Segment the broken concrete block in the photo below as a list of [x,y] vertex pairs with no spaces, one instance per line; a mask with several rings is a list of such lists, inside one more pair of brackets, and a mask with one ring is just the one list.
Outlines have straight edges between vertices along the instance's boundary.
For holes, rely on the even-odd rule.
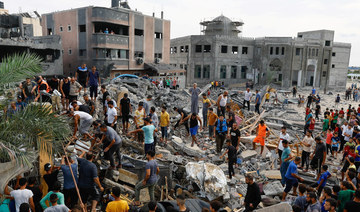
[[226,192],[224,196],[223,195],[223,200],[226,202],[230,200],[230,196],[229,192]]
[[266,178],[274,180],[280,180],[282,179],[281,174],[279,170],[268,170],[264,171],[261,171],[260,174],[265,176]]
[[270,182],[266,184],[264,184],[263,189],[265,195],[269,195],[273,196],[277,195],[282,194],[284,189],[281,183],[279,182],[281,181],[272,181],[274,182]]
[[195,144],[192,148],[191,146],[191,143],[187,143],[189,144],[185,144],[184,147],[183,152],[186,154],[190,156],[197,157],[202,157],[200,156],[205,155],[205,151],[201,149],[196,145]]
[[173,162],[178,164],[182,164],[183,162],[183,157],[179,155],[177,155],[176,157],[175,155]]
[[292,209],[291,205],[285,202],[282,202],[284,203],[280,203],[269,207],[261,208],[263,209],[254,210],[254,212],[275,212],[273,211],[280,212],[287,212],[292,211]]
[[119,180],[125,183],[135,186],[138,181],[138,176],[135,174],[124,169],[118,169],[119,175]]
[[258,154],[257,151],[253,150],[245,150],[247,151],[243,151],[240,156],[242,156],[240,157],[244,159],[242,160],[246,160],[256,156]]
[[254,135],[252,136],[247,136],[241,137],[241,142],[246,143],[252,143],[256,136]]

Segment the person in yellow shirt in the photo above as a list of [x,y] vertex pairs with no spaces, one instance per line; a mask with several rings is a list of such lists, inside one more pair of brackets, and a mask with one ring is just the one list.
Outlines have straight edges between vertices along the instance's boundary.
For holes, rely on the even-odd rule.
[[120,188],[115,186],[115,187],[112,188],[112,192],[111,195],[116,199],[113,201],[109,202],[106,208],[106,212],[127,212],[129,211],[129,207],[127,202],[125,200],[121,200],[120,197]]
[[[145,109],[144,111],[143,104],[144,106],[143,102],[139,102],[138,107],[134,114],[134,120],[136,127],[136,129],[139,129],[143,127],[144,125],[144,119],[146,116]],[[144,141],[144,133],[142,132],[138,132],[137,136],[138,142],[143,143]]]
[[208,124],[207,122],[208,118],[207,119],[208,113],[208,109],[211,105],[210,99],[209,99],[205,93],[201,96],[203,96],[203,109],[202,107],[203,115],[203,124],[205,128]]
[[165,144],[167,144],[168,135],[167,132],[170,122],[170,117],[167,111],[165,110],[167,110],[166,106],[162,106],[162,109],[160,117],[161,136],[160,142],[164,142],[165,139]]
[[215,135],[215,125],[218,118],[218,116],[214,113],[213,108],[209,108],[208,118],[209,134],[209,139],[211,139],[212,140]]

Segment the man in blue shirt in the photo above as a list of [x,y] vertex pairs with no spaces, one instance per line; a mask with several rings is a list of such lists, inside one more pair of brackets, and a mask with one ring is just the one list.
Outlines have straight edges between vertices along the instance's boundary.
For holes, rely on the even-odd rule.
[[86,84],[90,87],[90,96],[92,101],[96,101],[97,96],[98,94],[97,90],[99,85],[101,86],[101,81],[99,76],[99,72],[97,70],[95,66],[92,66],[92,68],[90,72],[88,73],[87,82]]
[[149,117],[145,117],[147,118],[143,118],[145,126],[139,129],[129,132],[128,134],[136,133],[140,132],[144,132],[145,141],[144,150],[145,154],[147,154],[150,150],[154,151],[155,150],[154,141],[154,132],[156,132],[158,131],[152,123]]
[[296,190],[298,186],[298,180],[303,181],[303,179],[299,176],[298,175],[297,165],[300,164],[301,159],[300,157],[296,157],[295,160],[290,163],[286,173],[285,176],[286,186],[283,193],[282,197],[282,201],[286,201],[285,200],[287,194],[291,189],[293,186],[293,195],[297,197]]
[[312,95],[315,95],[316,94],[316,90],[314,86],[312,90]]
[[[77,173],[78,165],[75,163],[73,163],[72,159],[67,157],[63,156],[61,162],[61,169],[63,173],[64,180],[63,187],[63,192],[65,200],[65,204],[70,208],[72,208],[76,205],[78,201],[78,197],[75,186],[74,179],[74,177],[77,184],[78,180],[78,176]],[[72,173],[71,173],[69,165],[70,164],[72,171]]]
[[219,114],[219,118],[217,122],[216,123],[216,140],[215,138],[216,145],[216,149],[217,153],[220,153],[223,147],[224,141],[226,137],[227,131],[227,125],[225,117],[224,119],[224,114]]
[[280,171],[282,179],[281,181],[282,185],[285,185],[285,175],[289,166],[291,159],[292,159],[290,147],[289,149],[288,145],[288,141],[283,139],[282,144],[284,148],[284,149],[282,153],[281,159],[282,163],[281,164]]
[[316,187],[317,192],[318,196],[320,196],[323,189],[326,185],[327,180],[331,177],[331,175],[329,171],[326,170],[328,170],[328,166],[327,165],[323,165],[322,168],[322,173],[320,177],[317,182],[311,185],[311,187]]
[[260,113],[260,109],[259,111],[261,102],[261,96],[258,89],[257,91],[256,89],[255,107],[255,113],[256,111],[259,115]]

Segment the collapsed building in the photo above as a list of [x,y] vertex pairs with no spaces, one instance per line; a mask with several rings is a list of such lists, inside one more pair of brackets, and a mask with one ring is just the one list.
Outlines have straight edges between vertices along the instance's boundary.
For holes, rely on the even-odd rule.
[[44,71],[42,75],[46,76],[57,75],[63,75],[61,36],[42,36],[42,31],[40,21],[40,16],[36,11],[17,14],[9,14],[8,11],[3,9],[0,14],[0,62],[7,56],[17,53],[36,53],[42,60],[41,65]]
[[187,70],[187,84],[190,85],[195,82],[203,84],[207,84],[210,81],[222,81],[227,85],[242,83],[250,80],[256,83],[264,84],[271,83],[276,83],[284,87],[299,86],[312,86],[324,88],[345,88],[347,71],[349,63],[351,44],[347,43],[334,42],[334,36],[335,32],[330,30],[319,30],[315,31],[299,32],[295,38],[291,37],[266,37],[262,38],[242,37],[242,27],[245,23],[240,20],[232,20],[222,15],[210,21],[203,21],[199,24],[203,27],[203,35],[193,35],[171,39],[170,50],[170,63],[177,67],[183,68]]

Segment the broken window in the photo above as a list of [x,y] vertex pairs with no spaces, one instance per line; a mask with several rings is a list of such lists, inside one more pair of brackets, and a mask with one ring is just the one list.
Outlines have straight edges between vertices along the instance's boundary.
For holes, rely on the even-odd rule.
[[300,48],[296,48],[296,56],[299,56],[301,53],[301,49]]
[[276,53],[274,54],[279,55],[279,47],[276,47],[275,53],[276,51]]
[[316,49],[316,56],[320,55],[319,54],[319,49]]
[[270,55],[273,55],[273,47],[270,47]]
[[285,47],[282,47],[281,50],[281,55],[284,55],[285,53]]
[[211,52],[211,45],[204,45],[204,52],[207,53]]
[[52,28],[48,28],[47,30],[48,34],[49,35],[53,35]]
[[129,26],[127,26],[119,24],[115,24],[104,22],[94,22],[93,26],[94,28],[95,33],[99,33],[112,34],[120,35],[129,36]]
[[173,52],[176,53],[177,53],[177,47],[173,47]]
[[137,36],[144,36],[144,30],[140,29],[134,29],[134,35]]
[[221,48],[221,53],[227,53],[228,49],[228,46],[222,45]]
[[328,59],[324,59],[324,64],[328,64]]
[[143,52],[139,51],[135,51],[134,53],[134,57],[137,58],[143,58],[144,54]]
[[335,68],[335,64],[332,64],[332,68]]
[[236,79],[237,77],[237,66],[231,66],[231,79]]
[[222,79],[226,79],[226,65],[221,65],[220,68],[220,78]]
[[183,64],[180,64],[180,69],[183,69]]
[[202,45],[196,45],[195,48],[195,52],[197,53],[201,53],[202,51]]
[[162,53],[155,53],[154,56],[156,58],[162,59]]
[[325,46],[331,46],[331,41],[330,40],[326,40],[325,42]]
[[86,32],[86,25],[79,25],[79,32]]
[[117,51],[117,57],[121,59],[129,59],[129,50],[127,50],[121,49]]
[[282,74],[279,74],[278,77],[278,81],[281,82],[282,80]]
[[59,28],[60,33],[61,32],[63,32],[63,27],[61,25]]
[[327,73],[328,72],[324,71],[322,73],[322,77],[326,77]]
[[332,56],[335,57],[336,55],[336,53],[334,52],[332,52]]
[[163,33],[159,32],[155,32],[154,35],[155,38],[158,39],[163,39]]
[[184,70],[187,70],[187,64],[184,65]]
[[194,78],[201,78],[201,65],[195,65]]
[[67,29],[69,33],[72,29],[71,25],[68,25],[67,28]]
[[181,53],[185,52],[185,50],[184,46],[180,46],[180,51]]
[[248,47],[242,47],[242,54],[248,54]]
[[247,66],[241,66],[241,77],[242,79],[246,79],[246,76]]
[[187,44],[185,47],[185,52],[188,52],[189,50],[189,46]]
[[86,49],[79,49],[79,56],[86,56]]
[[203,68],[203,78],[209,79],[210,77],[210,65],[204,65]]
[[232,46],[232,54],[238,54],[238,46]]
[[68,49],[68,55],[71,55],[72,54],[72,50],[70,49]]

